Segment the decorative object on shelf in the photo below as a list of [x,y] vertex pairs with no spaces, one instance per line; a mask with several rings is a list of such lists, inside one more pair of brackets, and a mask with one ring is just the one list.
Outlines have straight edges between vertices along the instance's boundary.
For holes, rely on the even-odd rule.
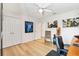
[[62,20],[63,24],[63,27],[78,27],[79,25],[79,17],[75,17],[77,18],[70,18],[66,20]]
[[33,22],[25,21],[25,33],[29,33],[33,32]]
[[57,20],[53,21],[53,23],[48,23],[48,28],[56,28],[58,24]]

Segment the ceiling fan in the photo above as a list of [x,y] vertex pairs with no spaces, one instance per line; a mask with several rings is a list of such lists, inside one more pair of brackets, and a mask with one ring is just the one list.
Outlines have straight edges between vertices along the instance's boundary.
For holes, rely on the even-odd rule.
[[45,8],[41,8],[37,11],[39,11],[39,13],[44,14],[44,12],[51,12],[53,11]]
[[41,15],[44,15],[45,12],[47,12],[51,13],[56,14],[56,12],[52,12],[54,11],[49,9],[48,8],[49,5],[43,6],[41,4],[41,6],[37,4],[34,4],[39,8],[38,11]]

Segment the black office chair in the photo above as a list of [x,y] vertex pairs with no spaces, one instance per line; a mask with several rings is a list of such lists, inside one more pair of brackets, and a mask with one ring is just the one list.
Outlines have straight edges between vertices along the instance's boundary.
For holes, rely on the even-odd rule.
[[56,35],[54,33],[53,38],[53,43],[55,46],[56,42]]
[[57,52],[58,54],[64,56],[62,55],[66,56],[67,55],[67,51],[69,50],[64,49],[64,44],[62,38],[62,36],[57,36],[56,38],[56,42]]

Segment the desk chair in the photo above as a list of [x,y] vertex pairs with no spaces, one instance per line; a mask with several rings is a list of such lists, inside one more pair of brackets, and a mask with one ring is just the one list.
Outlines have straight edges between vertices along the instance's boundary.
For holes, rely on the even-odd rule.
[[56,35],[54,33],[53,38],[53,44],[56,45]]
[[64,48],[64,44],[61,36],[57,36],[59,37],[56,37],[56,42],[57,52],[59,55],[63,55],[66,56],[67,52],[66,48],[65,50]]

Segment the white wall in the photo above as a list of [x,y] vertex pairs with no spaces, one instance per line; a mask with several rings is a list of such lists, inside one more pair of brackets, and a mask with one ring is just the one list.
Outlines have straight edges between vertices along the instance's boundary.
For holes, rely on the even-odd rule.
[[42,31],[42,27],[41,24],[43,23],[39,22],[35,22],[36,26],[35,24],[35,39],[41,39],[42,32],[40,31]]
[[[6,47],[14,45],[21,43],[22,39],[22,23],[20,19],[21,18],[11,17],[13,16],[9,16],[5,15],[7,16],[4,15],[3,20],[3,47]],[[12,33],[13,31],[13,35]]]
[[[72,18],[75,17],[79,16],[78,14],[79,12],[78,10],[74,10],[69,12],[66,12],[62,14],[56,15],[49,18],[51,19],[47,18],[43,19],[42,18],[43,22],[40,21],[39,23],[38,19],[34,18],[31,18],[30,15],[29,17],[27,13],[28,11],[25,10],[27,9],[23,10],[22,9],[19,4],[14,4],[10,3],[12,4],[4,4],[4,17],[6,14],[6,17],[4,19],[6,20],[8,16],[12,19],[16,18],[14,19],[21,21],[22,27],[21,25],[22,31],[22,43],[25,42],[31,41],[35,39],[40,39],[41,37],[41,33],[43,38],[45,34],[45,30],[50,30],[52,32],[51,37],[52,35],[51,39],[52,38],[54,33],[55,33],[55,28],[53,29],[54,28],[49,29],[47,26],[48,21],[49,22],[53,22],[53,20],[58,20],[59,25],[61,26],[61,30],[62,30],[61,34],[63,37],[65,43],[69,43],[69,42],[73,37],[73,35],[75,35],[79,34],[78,32],[79,32],[78,28],[79,29],[78,27],[68,28],[62,28],[62,19]],[[32,21],[34,24],[33,28],[34,26],[33,30],[35,31],[32,33],[25,33],[24,27],[25,29],[24,24],[25,26],[24,22],[26,21]],[[5,41],[9,41],[7,40],[5,40],[5,37],[3,37],[4,38],[3,40]],[[4,35],[5,33],[5,29],[3,33]],[[6,27],[4,25],[3,23],[3,27]],[[23,12],[26,12],[26,13],[23,14]],[[41,32],[42,30],[42,34]],[[7,38],[8,39],[10,37]]]
[[56,16],[55,19],[57,19],[59,23],[60,27],[61,25],[61,30],[61,34],[65,42],[66,43],[70,43],[70,42],[73,38],[74,35],[79,35],[79,27],[75,27],[65,28],[62,27],[63,25],[62,24],[62,20],[65,19],[77,17],[79,17],[79,10],[72,10],[74,11],[67,12]]
[[48,19],[48,21],[44,22],[46,24],[42,27],[45,27],[45,30],[50,30],[52,32],[51,36],[53,37],[54,32],[55,34],[55,29],[52,28],[50,29],[47,28],[47,24],[49,21],[53,22],[53,20],[58,20],[58,23],[61,28],[61,34],[63,38],[65,44],[70,44],[70,42],[73,38],[74,35],[79,35],[79,27],[75,27],[65,28],[62,27],[62,20],[65,19],[77,17],[79,17],[79,10],[73,10],[68,12],[67,12],[53,16],[52,19]]
[[[12,46],[13,45],[13,41],[10,39],[10,40],[8,40],[9,39],[9,37],[7,37],[7,40],[5,36],[5,31],[7,26],[5,26],[5,20],[7,20],[8,21],[8,19],[15,19],[19,21],[22,23],[19,25],[18,26],[20,26],[22,29],[21,29],[22,31],[20,31],[22,33],[21,35],[22,35],[22,38],[21,39],[22,39],[22,42],[21,43],[28,42],[28,41],[31,41],[35,39],[40,39],[41,38],[41,22],[39,22],[37,21],[38,19],[32,18],[31,17],[29,18],[29,16],[27,14],[23,14],[22,11],[24,12],[24,10],[21,9],[20,7],[19,4],[13,4],[11,3],[11,4],[4,4],[4,9],[3,10],[4,10],[3,16],[5,17],[3,19],[4,19],[4,21],[3,21],[4,23],[3,23],[3,40],[5,41],[3,42],[4,47]],[[32,21],[33,22],[33,29],[34,31],[32,33],[25,33],[25,21]],[[25,11],[26,13],[27,11]],[[14,22],[17,23],[17,22]],[[7,36],[7,34],[6,35]],[[18,40],[19,41],[19,39]],[[5,43],[5,42],[7,42]],[[9,43],[11,43],[9,44]],[[16,25],[17,26],[17,25]],[[39,29],[38,28],[39,28]],[[16,38],[15,38],[16,39]],[[8,42],[9,41],[9,42]],[[14,45],[15,45],[15,44]]]
[[[37,21],[34,19],[30,19],[27,17],[23,17],[22,21],[23,19],[23,42],[26,42],[31,41],[36,39],[40,39],[41,37],[41,23]],[[29,21],[33,22],[33,32],[31,33],[25,33],[25,21]]]

